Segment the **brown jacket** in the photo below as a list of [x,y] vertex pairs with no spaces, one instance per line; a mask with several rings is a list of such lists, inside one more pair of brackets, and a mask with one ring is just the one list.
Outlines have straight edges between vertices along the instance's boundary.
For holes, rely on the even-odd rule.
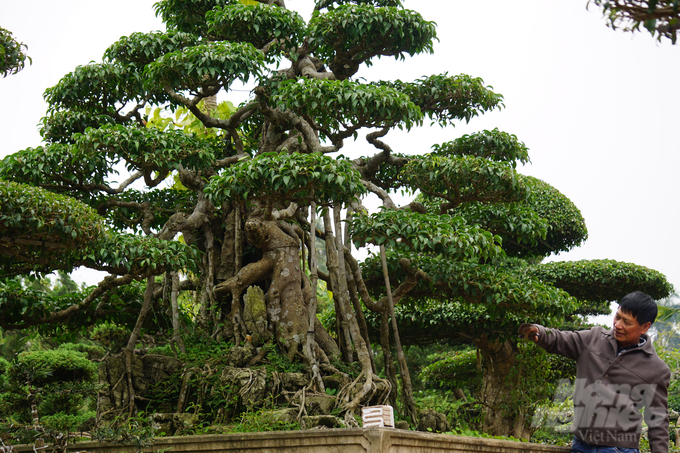
[[575,385],[573,433],[578,438],[590,444],[631,448],[639,448],[642,416],[639,411],[644,405],[644,419],[648,427],[649,442],[652,453],[667,453],[669,444],[668,425],[667,392],[671,374],[669,367],[658,357],[647,334],[642,336],[647,341],[643,346],[625,351],[618,355],[618,344],[612,331],[597,326],[589,330],[573,332],[553,330],[537,325],[539,332],[537,344],[550,353],[558,354],[577,361],[577,376]]

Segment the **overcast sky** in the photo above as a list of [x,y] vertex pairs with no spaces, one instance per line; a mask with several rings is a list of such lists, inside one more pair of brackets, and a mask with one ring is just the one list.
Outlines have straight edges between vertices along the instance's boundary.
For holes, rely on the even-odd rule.
[[[438,24],[439,41],[433,55],[422,55],[399,62],[386,58],[357,74],[369,80],[381,78],[412,80],[422,76],[446,72],[480,77],[505,97],[505,108],[451,128],[427,127],[408,133],[390,133],[385,140],[399,153],[427,153],[433,143],[448,141],[470,132],[497,127],[518,136],[529,148],[532,163],[519,170],[546,181],[568,196],[581,210],[589,231],[589,240],[578,249],[549,258],[555,260],[610,259],[643,265],[661,272],[680,290],[679,188],[677,179],[680,167],[680,45],[660,44],[645,32],[634,35],[608,29],[598,9],[586,10],[586,1],[505,0],[469,1],[407,0],[403,4]],[[33,64],[18,74],[0,80],[0,157],[40,143],[37,124],[46,109],[41,93],[77,66],[100,60],[105,49],[122,35],[164,28],[153,12],[153,0],[49,0],[24,0],[20,2],[0,1],[0,27],[11,30],[17,39],[27,44]],[[285,0],[288,7],[300,12],[306,20],[311,14],[311,0]],[[367,154],[366,146],[347,143],[344,155]],[[248,95],[247,90],[229,94],[229,100]]]

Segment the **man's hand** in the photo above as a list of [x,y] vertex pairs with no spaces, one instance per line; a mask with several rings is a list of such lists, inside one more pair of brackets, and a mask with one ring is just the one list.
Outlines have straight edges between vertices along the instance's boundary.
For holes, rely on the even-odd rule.
[[530,341],[537,342],[539,337],[538,328],[533,324],[524,323],[519,326],[518,332],[520,337]]

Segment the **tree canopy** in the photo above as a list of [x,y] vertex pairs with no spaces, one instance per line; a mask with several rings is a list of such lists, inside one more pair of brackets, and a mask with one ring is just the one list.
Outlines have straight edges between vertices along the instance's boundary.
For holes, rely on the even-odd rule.
[[[248,288],[258,287],[265,295],[267,334],[258,337],[307,365],[316,389],[324,391],[320,374],[336,372],[338,361],[359,362],[362,377],[338,395],[339,406],[350,417],[360,406],[394,399],[399,379],[388,366],[385,379],[376,372],[369,328],[378,333],[385,357],[401,349],[400,330],[405,341],[462,337],[475,344],[487,362],[505,357],[505,366],[513,367],[517,350],[513,341],[518,324],[526,320],[551,324],[579,314],[598,312],[604,304],[638,288],[660,298],[672,290],[663,275],[645,268],[615,261],[541,264],[545,257],[579,246],[588,236],[579,208],[549,183],[520,174],[516,167],[529,161],[528,147],[512,134],[495,128],[408,153],[394,152],[387,134],[395,128],[411,130],[430,120],[432,126],[449,127],[503,106],[503,97],[478,77],[448,74],[426,75],[414,81],[388,80],[368,82],[359,76],[361,69],[388,55],[402,61],[413,55],[433,52],[436,25],[397,1],[318,1],[315,13],[307,23],[281,1],[240,2],[233,0],[160,0],[155,10],[166,22],[168,32],[134,33],[109,46],[101,61],[77,67],[44,93],[50,108],[42,123],[43,145],[14,153],[0,163],[0,264],[4,276],[0,290],[1,328],[25,328],[79,318],[96,325],[121,306],[137,307],[137,317],[125,318],[132,332],[124,352],[129,375],[132,354],[153,304],[163,304],[176,317],[178,293],[191,299],[192,329],[175,324],[166,337],[177,345],[189,334],[236,344],[252,340],[252,326],[246,321]],[[14,276],[72,269],[79,266],[106,271],[110,276],[69,303],[45,303],[37,293],[24,293]],[[334,337],[316,319],[318,279],[324,279],[332,293],[336,320]],[[500,410],[489,410],[487,427],[493,432],[526,436],[526,418],[507,418]],[[222,98],[247,81],[255,85],[249,100],[235,107]],[[414,406],[403,356],[398,351],[407,418],[414,420]],[[364,157],[352,152],[361,131],[373,151]],[[324,241],[327,273],[318,269],[315,238]],[[502,384],[507,368],[490,366],[485,378]],[[372,213],[361,204],[369,193],[377,196],[384,206]],[[501,392],[484,401],[492,409],[506,403]],[[380,251],[363,260],[358,252],[371,243]],[[412,198],[404,204],[396,195],[400,190]]]

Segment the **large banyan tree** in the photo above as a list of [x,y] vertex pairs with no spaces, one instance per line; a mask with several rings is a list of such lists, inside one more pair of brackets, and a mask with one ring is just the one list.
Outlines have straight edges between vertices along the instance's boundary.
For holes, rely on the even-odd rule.
[[[647,268],[609,261],[539,264],[544,257],[579,246],[588,234],[579,211],[564,195],[543,181],[517,173],[517,164],[528,162],[527,147],[512,134],[494,129],[463,136],[427,149],[403,150],[389,144],[388,133],[395,128],[409,130],[427,121],[444,128],[502,106],[503,98],[478,78],[465,75],[425,75],[418,80],[366,82],[359,71],[384,55],[404,60],[409,56],[432,51],[436,25],[402,6],[399,0],[319,0],[308,23],[282,1],[162,0],[155,7],[167,26],[167,32],[137,33],[122,38],[106,51],[101,62],[77,67],[44,93],[50,108],[41,128],[45,144],[9,155],[0,165],[0,326],[10,330],[50,324],[91,325],[115,315],[129,321],[132,333],[123,353],[129,363],[151,306],[166,299],[176,321],[178,296],[189,295],[195,310],[195,333],[221,341],[273,343],[290,358],[307,364],[312,387],[323,391],[322,377],[340,361],[360,363],[361,375],[337,395],[342,409],[350,415],[363,405],[393,400],[400,385],[407,419],[413,420],[416,412],[400,341],[463,337],[477,345],[485,366],[486,429],[498,434],[526,435],[527,418],[507,415],[507,374],[517,352],[513,338],[519,323],[528,320],[554,325],[573,315],[600,312],[607,302],[638,288],[660,298],[671,290],[663,276]],[[75,269],[79,265],[109,273],[82,297],[49,303],[23,291],[13,278],[26,274]],[[323,279],[332,293],[336,319],[333,336],[317,319],[317,288]],[[263,291],[267,318],[254,323],[244,297],[252,286]],[[377,374],[369,331],[391,365],[394,349],[402,380],[390,365],[383,379]],[[250,98],[236,107],[218,97],[247,82],[254,85]],[[459,317],[430,316],[427,327],[412,321],[445,306]],[[181,349],[186,332],[175,322],[167,338]],[[366,137],[368,155],[348,159],[359,136]],[[362,204],[368,195],[376,195],[383,207],[371,213]],[[317,242],[322,241],[327,273],[317,266]],[[394,197],[404,191],[411,199]]]

